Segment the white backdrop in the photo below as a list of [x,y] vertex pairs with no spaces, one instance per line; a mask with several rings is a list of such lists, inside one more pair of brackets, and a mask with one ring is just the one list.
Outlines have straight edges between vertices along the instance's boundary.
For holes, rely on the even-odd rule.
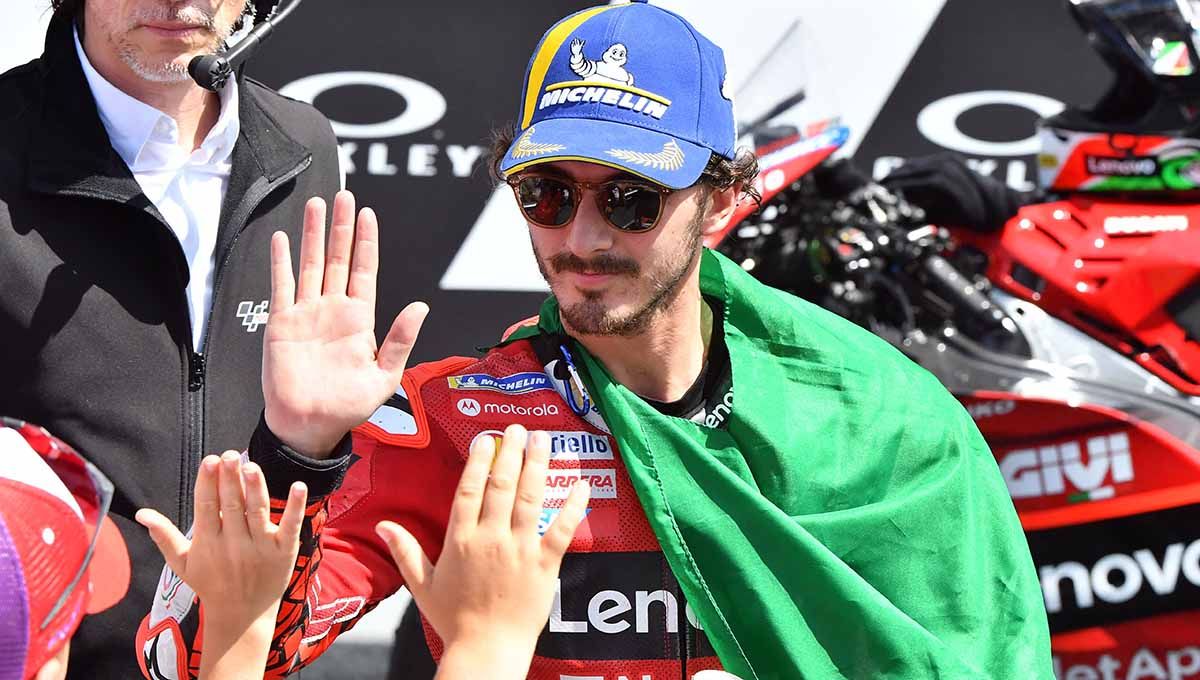
[[5,21],[0,23],[0,71],[5,71],[15,66],[28,61],[39,55],[42,49],[45,29],[50,17],[49,4],[48,0],[5,0]]

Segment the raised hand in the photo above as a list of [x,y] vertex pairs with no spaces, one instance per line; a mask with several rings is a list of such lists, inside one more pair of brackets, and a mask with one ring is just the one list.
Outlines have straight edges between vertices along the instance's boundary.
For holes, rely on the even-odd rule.
[[577,38],[573,39],[570,45],[571,52],[573,57],[581,57],[584,45],[584,41]]
[[299,278],[294,280],[287,234],[275,232],[271,244],[272,293],[269,319],[265,333],[262,376],[266,423],[279,439],[303,455],[325,459],[345,433],[363,421],[398,388],[411,351],[429,308],[423,303],[411,303],[397,316],[382,346],[377,348],[375,333],[375,304],[379,254],[377,218],[371,208],[363,209],[356,217],[354,194],[344,190],[335,197],[328,253],[325,253],[325,202],[312,198],[306,206],[300,254]]
[[136,520],[146,527],[170,569],[196,593],[204,610],[204,623],[201,680],[223,679],[262,676],[281,598],[291,578],[297,555],[307,493],[304,483],[293,483],[279,525],[271,521],[269,495],[261,469],[254,463],[243,464],[238,453],[230,451],[221,457],[209,456],[203,460],[195,483],[193,536],[189,539],[168,519],[152,509],[139,509]]
[[590,492],[586,481],[576,482],[556,519],[541,537],[537,534],[550,455],[550,440],[544,431],[529,436],[521,426],[509,426],[498,449],[492,437],[478,437],[473,444],[453,502],[443,549],[436,568],[432,565],[417,541],[408,531],[391,522],[381,522],[376,529],[387,544],[419,608],[447,645],[438,675],[440,679],[474,676],[524,678],[538,637],[549,616],[555,592],[555,583],[563,556],[585,514]]

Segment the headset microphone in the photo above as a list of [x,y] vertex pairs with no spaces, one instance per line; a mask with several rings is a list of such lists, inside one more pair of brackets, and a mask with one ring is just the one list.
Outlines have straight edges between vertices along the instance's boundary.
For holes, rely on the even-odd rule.
[[254,52],[276,26],[281,23],[303,0],[292,0],[287,6],[252,28],[250,32],[232,47],[221,51],[213,55],[200,55],[193,58],[188,65],[188,73],[199,86],[214,92],[220,90],[229,78]]

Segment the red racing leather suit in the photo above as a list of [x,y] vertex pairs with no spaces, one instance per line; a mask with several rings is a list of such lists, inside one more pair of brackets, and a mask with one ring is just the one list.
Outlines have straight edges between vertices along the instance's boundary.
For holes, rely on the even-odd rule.
[[[528,678],[539,680],[673,680],[721,665],[684,598],[651,529],[611,436],[579,383],[571,380],[556,339],[540,336],[495,348],[481,359],[455,358],[411,368],[396,395],[353,433],[352,454],[339,491],[312,504],[296,572],[283,603],[266,677],[281,677],[314,659],[365,612],[403,586],[401,575],[373,527],[382,519],[396,520],[413,533],[433,561],[440,552],[452,499],[472,440],[483,433],[499,433],[512,422],[551,434],[552,456],[541,524],[542,531],[554,519],[572,481],[586,476],[593,490],[588,512],[565,556],[551,617],[538,642]],[[138,638],[147,677],[180,678],[197,674],[199,642],[193,609],[180,617],[146,621]],[[263,465],[267,480],[285,480],[272,488],[272,497],[284,498],[289,481],[301,476],[282,455],[263,456],[251,445],[251,457]],[[719,428],[730,407],[729,396],[698,417]],[[441,656],[441,642],[426,625],[427,638],[435,658]],[[165,571],[163,589],[173,586]]]

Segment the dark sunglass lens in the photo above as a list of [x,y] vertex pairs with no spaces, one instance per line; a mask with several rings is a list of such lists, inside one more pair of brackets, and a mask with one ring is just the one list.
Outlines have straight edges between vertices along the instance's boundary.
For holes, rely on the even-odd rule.
[[662,194],[656,190],[646,186],[613,184],[609,186],[604,193],[604,209],[607,218],[618,230],[636,232],[651,230],[655,225],[660,213]]
[[569,221],[574,210],[574,192],[568,184],[551,178],[541,177],[529,177],[521,180],[518,186],[518,191],[521,207],[528,218],[536,224],[556,227],[565,225]]

